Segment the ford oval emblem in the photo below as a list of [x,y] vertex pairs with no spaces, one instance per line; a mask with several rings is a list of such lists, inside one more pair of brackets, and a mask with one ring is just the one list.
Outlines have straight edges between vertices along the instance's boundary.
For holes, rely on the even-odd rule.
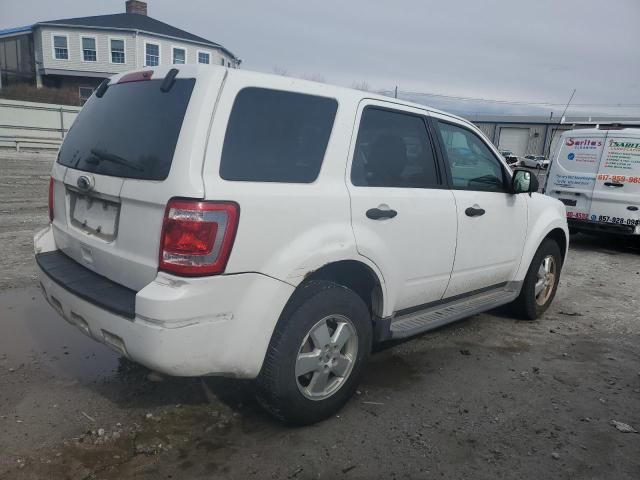
[[88,192],[92,190],[94,187],[94,178],[86,175],[81,175],[77,180],[77,187],[84,192]]

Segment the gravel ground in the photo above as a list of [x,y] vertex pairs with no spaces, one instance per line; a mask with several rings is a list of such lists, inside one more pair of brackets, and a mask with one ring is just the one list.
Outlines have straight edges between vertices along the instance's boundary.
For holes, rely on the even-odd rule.
[[161,379],[92,341],[61,320],[42,299],[33,276],[31,234],[46,222],[46,187],[52,157],[0,155],[0,234],[9,251],[0,262],[0,478],[14,479],[296,478],[423,478],[640,479],[640,434],[620,432],[612,420],[640,429],[640,321],[639,316],[640,244],[634,241],[578,235],[574,239],[555,302],[542,320],[519,323],[500,311],[477,316],[399,344],[387,345],[374,354],[359,392],[337,416],[311,427],[287,428],[273,421],[253,402],[250,383],[218,379]]
[[33,233],[46,225],[48,220],[47,203],[48,180],[55,157],[51,154],[19,153],[0,149],[0,243],[10,246],[9,254],[0,256],[0,292],[10,288],[17,288],[33,284],[35,277],[35,270],[33,266]]

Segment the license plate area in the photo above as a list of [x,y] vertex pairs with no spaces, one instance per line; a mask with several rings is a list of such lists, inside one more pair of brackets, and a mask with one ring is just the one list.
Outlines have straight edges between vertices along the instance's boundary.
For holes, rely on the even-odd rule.
[[576,206],[577,204],[577,200],[575,199],[573,199],[559,198],[560,201],[567,206]]
[[117,229],[120,210],[120,204],[106,199],[77,192],[73,190],[69,190],[70,210],[71,214],[70,216],[72,226],[84,232],[102,239],[106,241],[111,241],[115,239],[117,235]]

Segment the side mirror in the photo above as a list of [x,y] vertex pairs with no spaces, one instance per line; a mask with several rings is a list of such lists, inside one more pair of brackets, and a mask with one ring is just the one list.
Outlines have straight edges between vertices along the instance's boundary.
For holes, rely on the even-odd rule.
[[536,175],[532,174],[530,171],[522,169],[517,169],[513,171],[512,182],[512,193],[516,194],[525,193],[530,193],[537,192],[539,188],[539,183]]

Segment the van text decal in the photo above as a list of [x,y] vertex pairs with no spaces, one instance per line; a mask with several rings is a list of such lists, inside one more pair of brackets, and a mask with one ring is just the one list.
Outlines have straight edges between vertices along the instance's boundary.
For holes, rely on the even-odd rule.
[[630,149],[640,149],[640,143],[624,142],[622,142],[611,139],[609,142],[609,147],[614,147]]
[[565,144],[568,146],[572,146],[578,148],[595,148],[602,145],[602,141],[593,139],[577,139],[570,137],[566,139]]

